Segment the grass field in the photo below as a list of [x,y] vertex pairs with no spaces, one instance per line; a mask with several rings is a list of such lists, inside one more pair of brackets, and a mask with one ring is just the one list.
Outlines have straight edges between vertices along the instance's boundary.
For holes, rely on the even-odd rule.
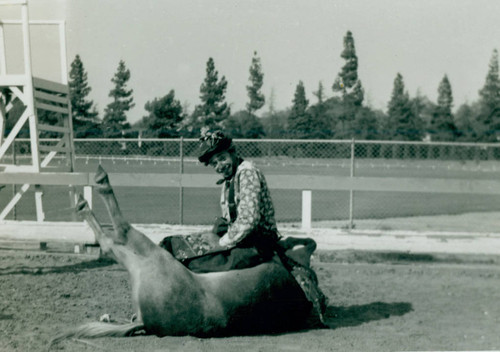
[[[399,217],[496,211],[500,210],[500,196],[490,195],[435,194],[425,193],[384,192],[358,192],[354,193],[354,219],[381,219],[391,217]],[[355,175],[369,177],[409,177],[471,179],[500,179],[500,165],[496,162],[483,162],[429,161],[425,160],[407,161],[361,159],[356,161]],[[133,223],[179,223],[180,211],[179,190],[175,188],[152,188],[116,187],[116,193],[125,216]],[[345,159],[286,159],[260,160],[255,161],[266,175],[276,174],[348,176],[350,172],[350,161]],[[216,187],[211,189],[183,189],[184,224],[209,224],[220,211],[218,207],[219,191]],[[312,216],[315,221],[336,220],[347,220],[349,215],[349,191],[313,191]],[[180,166],[177,161],[164,159],[114,159],[108,158],[100,161],[109,172],[122,173],[179,173]],[[67,187],[45,186],[44,207],[47,220],[52,221],[72,220],[72,215]],[[271,189],[275,205],[277,221],[282,222],[300,221],[301,216],[301,190]],[[21,200],[16,208],[16,220],[35,220],[34,190],[30,190]],[[94,172],[99,162],[96,158],[91,159],[79,158],[75,171]],[[212,173],[213,171],[189,160],[184,166],[184,173]],[[0,191],[0,208],[4,206],[12,194],[11,185]],[[97,215],[104,213],[104,207],[96,196],[94,205]],[[14,219],[12,212],[7,219]]]

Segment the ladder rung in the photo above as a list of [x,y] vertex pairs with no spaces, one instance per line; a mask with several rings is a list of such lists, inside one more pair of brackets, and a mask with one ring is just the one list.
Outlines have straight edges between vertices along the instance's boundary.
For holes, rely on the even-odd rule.
[[66,114],[69,114],[69,110],[66,106],[66,108],[38,102],[36,102],[35,105],[36,108],[39,109]]
[[45,124],[38,124],[37,126],[39,130],[49,131],[63,133],[68,133],[70,132],[69,128],[65,127],[49,125]]
[[69,93],[69,89],[67,85],[60,83],[43,79],[35,77],[33,77],[33,85],[35,89],[41,89],[54,92],[67,94]]
[[48,93],[35,90],[34,93],[34,97],[36,98],[45,100],[57,103],[59,103],[67,105],[69,104],[69,99],[67,95],[65,96],[60,96],[53,94]]

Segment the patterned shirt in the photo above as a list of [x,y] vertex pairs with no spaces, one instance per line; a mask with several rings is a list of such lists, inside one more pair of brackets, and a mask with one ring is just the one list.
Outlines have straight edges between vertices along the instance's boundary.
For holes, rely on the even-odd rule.
[[[220,244],[226,246],[234,245],[241,241],[253,231],[258,228],[272,232],[277,232],[274,209],[267,183],[263,174],[251,161],[243,161],[237,168],[234,178],[234,201],[236,205],[236,220],[230,224],[227,233],[221,238]],[[223,186],[221,194],[221,202],[222,214],[226,219],[230,219],[228,194],[229,196],[229,182],[225,182]]]

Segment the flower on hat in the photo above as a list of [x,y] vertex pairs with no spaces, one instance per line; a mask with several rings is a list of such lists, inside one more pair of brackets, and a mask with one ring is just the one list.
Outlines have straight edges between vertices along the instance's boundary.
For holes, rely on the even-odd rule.
[[224,134],[221,130],[217,130],[212,132],[206,127],[201,130],[200,144],[199,161],[205,163],[207,166],[209,162],[213,155],[229,149],[232,145],[232,139],[224,135]]

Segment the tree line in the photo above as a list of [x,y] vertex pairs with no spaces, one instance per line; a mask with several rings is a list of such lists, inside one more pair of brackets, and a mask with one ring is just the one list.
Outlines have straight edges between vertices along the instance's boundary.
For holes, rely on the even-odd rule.
[[[133,91],[127,87],[131,74],[124,61],[120,61],[112,79],[113,87],[109,92],[110,102],[105,108],[101,119],[93,101],[88,98],[91,88],[88,82],[88,76],[80,56],[76,55],[69,73],[69,84],[74,130],[76,138],[95,137],[111,138],[140,136],[161,138],[188,137],[198,137],[202,128],[222,128],[236,138],[277,138],[395,140],[416,141],[427,139],[435,141],[462,141],[485,142],[497,141],[500,130],[500,81],[497,49],[493,50],[485,82],[477,101],[463,104],[453,114],[453,93],[449,79],[445,73],[437,88],[438,96],[436,103],[421,94],[411,97],[405,87],[403,75],[398,72],[395,77],[391,96],[386,111],[377,110],[366,104],[361,80],[358,75],[358,62],[353,35],[349,30],[343,39],[343,50],[340,55],[344,64],[331,85],[332,97],[326,98],[325,85],[320,81],[314,93],[315,101],[311,103],[306,97],[306,88],[302,81],[298,82],[289,108],[279,110],[275,109],[273,90],[267,100],[262,91],[264,75],[260,57],[254,51],[249,68],[249,82],[246,87],[248,98],[245,109],[233,112],[226,99],[228,83],[224,75],[220,76],[212,57],[206,62],[206,75],[200,87],[200,101],[191,112],[176,98],[174,89],[170,89],[165,95],[151,98],[144,106],[145,114],[138,122],[131,124],[127,121],[127,112],[134,106]],[[43,115],[39,119],[51,120],[49,115]],[[267,104],[267,110],[257,114]]]

